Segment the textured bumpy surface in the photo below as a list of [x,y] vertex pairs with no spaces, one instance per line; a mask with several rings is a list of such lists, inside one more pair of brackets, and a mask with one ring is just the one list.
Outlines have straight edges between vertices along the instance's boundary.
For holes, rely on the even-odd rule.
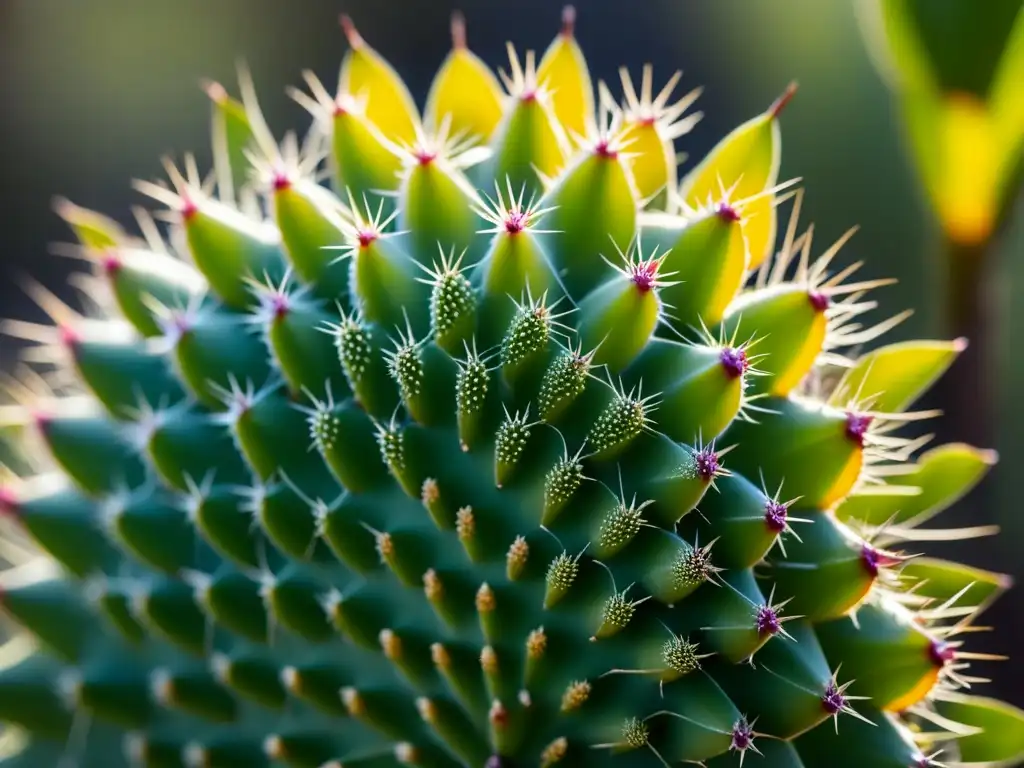
[[[918,768],[943,764],[1012,765],[1024,751],[1022,712],[973,693],[961,636],[1008,583],[1006,577],[920,555],[917,543],[948,534],[920,526],[969,490],[995,461],[991,452],[957,444],[926,449],[913,422],[933,415],[907,410],[962,350],[962,341],[870,344],[904,316],[869,320],[879,282],[850,282],[854,269],[829,268],[846,238],[815,255],[810,229],[798,230],[800,191],[779,179],[780,115],[794,89],[730,134],[679,179],[675,142],[695,125],[697,91],[673,98],[679,75],[656,92],[649,67],[637,83],[623,70],[621,99],[591,82],[567,9],[562,31],[540,59],[513,51],[499,80],[467,47],[462,19],[421,114],[396,73],[345,19],[349,48],[333,95],[311,73],[293,95],[315,118],[307,140],[271,136],[244,71],[239,102],[213,83],[215,169],[205,181],[191,158],[165,182],[137,185],[165,208],[156,219],[138,210],[142,238],[68,201],[59,205],[93,271],[84,286],[94,305],[79,315],[37,285],[30,288],[54,323],[7,322],[6,331],[33,341],[23,370],[9,372],[3,418],[3,611],[12,620],[0,660],[1,767],[443,767],[753,765],[775,768]],[[779,204],[790,202],[789,225],[776,224]]]

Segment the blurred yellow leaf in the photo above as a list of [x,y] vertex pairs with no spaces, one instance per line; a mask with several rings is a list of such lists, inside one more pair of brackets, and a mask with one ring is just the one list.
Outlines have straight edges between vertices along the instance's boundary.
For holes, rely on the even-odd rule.
[[990,237],[998,210],[997,179],[1000,149],[989,113],[984,103],[972,95],[964,93],[955,93],[945,96],[940,117],[942,121],[936,128],[940,133],[942,180],[936,191],[939,213],[948,235],[953,241],[969,245],[983,242]]

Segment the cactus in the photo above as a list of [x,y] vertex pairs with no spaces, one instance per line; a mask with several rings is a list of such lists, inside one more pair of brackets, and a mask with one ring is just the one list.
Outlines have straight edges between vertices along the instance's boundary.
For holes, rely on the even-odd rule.
[[[648,67],[637,85],[624,71],[621,100],[591,79],[567,9],[561,32],[541,58],[513,50],[499,78],[467,47],[464,20],[453,19],[454,47],[437,74],[422,114],[397,73],[346,18],[348,49],[336,94],[311,75],[293,95],[314,117],[307,138],[275,137],[262,118],[252,82],[242,71],[240,101],[213,84],[215,174],[204,180],[194,160],[167,165],[168,182],[136,185],[164,208],[165,230],[140,210],[140,237],[69,201],[58,206],[92,264],[94,311],[77,313],[38,285],[31,290],[54,323],[9,322],[6,330],[36,343],[3,411],[10,467],[0,500],[7,521],[1,606],[13,621],[0,670],[0,718],[7,723],[0,766],[155,766],[487,766],[762,765],[771,768],[1011,763],[1021,757],[1023,712],[972,693],[961,636],[1008,584],[1002,575],[918,555],[915,543],[944,535],[921,526],[980,481],[995,460],[992,452],[900,434],[907,423],[934,415],[909,409],[963,349],[963,341],[906,341],[855,354],[903,318],[859,325],[881,281],[850,281],[855,268],[829,269],[846,237],[816,255],[794,182],[779,182],[780,115],[794,88],[731,133],[679,180],[674,142],[695,124],[694,91],[674,100],[678,75],[656,94]],[[791,200],[789,224],[777,233],[777,208]]]

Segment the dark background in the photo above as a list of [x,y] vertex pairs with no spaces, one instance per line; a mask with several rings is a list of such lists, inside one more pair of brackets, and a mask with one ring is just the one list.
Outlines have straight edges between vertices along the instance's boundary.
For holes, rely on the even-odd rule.
[[[306,127],[308,118],[283,92],[308,67],[333,88],[344,46],[336,17],[341,10],[350,13],[366,39],[398,68],[421,105],[435,70],[449,49],[448,15],[457,6],[467,14],[470,46],[492,66],[505,65],[505,41],[542,52],[558,29],[560,4],[551,0],[390,0],[206,0],[0,0],[0,317],[44,319],[14,281],[27,273],[74,302],[63,281],[76,263],[49,253],[49,244],[70,239],[50,205],[55,194],[103,211],[133,228],[129,207],[147,201],[130,189],[130,179],[160,176],[160,155],[196,151],[202,169],[208,169],[209,104],[197,85],[204,76],[234,85],[235,61],[243,58],[253,71],[265,112],[273,128]],[[679,68],[685,72],[677,94],[701,84],[706,89],[697,104],[706,117],[677,147],[697,160],[728,130],[765,108],[792,78],[801,89],[783,117],[783,178],[802,176],[807,191],[803,222],[815,221],[817,253],[854,223],[862,229],[840,256],[840,264],[865,259],[864,277],[896,276],[900,285],[878,292],[888,315],[910,306],[918,312],[885,339],[942,336],[935,227],[921,200],[887,91],[870,63],[850,0],[579,0],[578,34],[595,78],[606,79],[618,94],[618,67],[626,64],[636,78],[644,62],[653,62],[657,87]],[[1015,337],[1024,327],[1024,305],[1010,300],[1024,273],[1024,227],[1018,221],[1001,244],[988,295],[1000,330],[995,342],[997,363],[985,387],[999,414],[996,445],[1002,460],[987,485],[986,503],[969,510],[971,522],[1002,524],[1003,537],[973,542],[956,550],[978,566],[1024,575],[1017,466],[1024,460],[1024,371]],[[980,689],[1024,704],[1024,654],[1016,653],[1024,635],[1024,584],[986,615],[995,632],[972,636],[969,648],[1012,654],[1010,662],[977,665],[997,682]],[[9,371],[17,348],[12,340],[0,337],[0,366]]]

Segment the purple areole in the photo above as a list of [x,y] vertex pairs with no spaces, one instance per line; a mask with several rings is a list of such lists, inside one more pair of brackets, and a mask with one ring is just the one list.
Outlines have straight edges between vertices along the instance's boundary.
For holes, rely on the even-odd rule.
[[360,229],[357,235],[357,237],[360,247],[364,248],[368,246],[378,239],[378,233],[371,229]]
[[824,293],[817,291],[812,291],[807,294],[813,308],[818,312],[824,312],[829,308],[831,303],[829,297]]
[[732,734],[731,749],[739,751],[745,751],[752,746],[754,739],[754,732],[751,726],[747,723],[745,719],[740,719],[733,728]]
[[861,552],[861,556],[862,562],[865,568],[872,577],[877,576],[882,568],[894,566],[901,562],[901,558],[896,557],[873,547],[869,544],[863,544]]
[[526,212],[520,211],[510,211],[507,215],[505,221],[505,229],[508,234],[513,235],[522,231],[526,226],[527,220],[527,216]]
[[289,311],[289,303],[288,296],[283,293],[275,292],[270,299],[270,307],[276,319],[280,319],[286,316]]
[[186,222],[194,218],[198,212],[198,207],[194,200],[183,195],[181,198],[181,207],[179,212],[183,222]]
[[775,533],[782,533],[786,528],[788,511],[786,505],[775,500],[769,499],[765,505],[765,521],[768,528]]
[[863,447],[865,441],[865,437],[874,418],[868,415],[851,412],[847,415],[845,431],[848,438],[859,446]]
[[594,148],[594,152],[597,156],[608,159],[615,159],[618,153],[613,149],[611,147],[608,140],[603,139],[598,141]]
[[955,660],[956,656],[955,649],[948,643],[938,640],[932,640],[928,650],[930,658],[937,667],[943,667]]
[[740,216],[733,206],[725,202],[721,202],[716,206],[715,211],[718,216],[723,220],[729,222],[734,222],[739,220]]
[[765,605],[758,608],[755,620],[755,626],[759,635],[769,634],[774,635],[778,634],[781,630],[781,622],[776,612],[772,607]]
[[291,187],[292,183],[291,179],[285,170],[281,169],[278,169],[273,172],[272,179],[272,185],[274,190],[280,192],[288,189]]
[[715,477],[720,468],[718,457],[716,452],[711,447],[706,447],[694,453],[694,460],[698,477],[705,482],[709,481]]
[[631,266],[630,272],[632,280],[642,294],[651,290],[656,283],[659,264],[657,260],[651,259]]
[[834,715],[840,712],[846,705],[846,700],[836,683],[832,680],[829,684],[822,698],[822,706],[829,715]]
[[880,558],[880,553],[873,547],[868,544],[863,544],[862,549],[861,556],[864,566],[871,576],[877,576],[881,567]]
[[720,360],[725,371],[729,378],[734,379],[738,378],[744,374],[749,368],[749,362],[745,353],[742,349],[729,347],[722,349],[720,355]]

